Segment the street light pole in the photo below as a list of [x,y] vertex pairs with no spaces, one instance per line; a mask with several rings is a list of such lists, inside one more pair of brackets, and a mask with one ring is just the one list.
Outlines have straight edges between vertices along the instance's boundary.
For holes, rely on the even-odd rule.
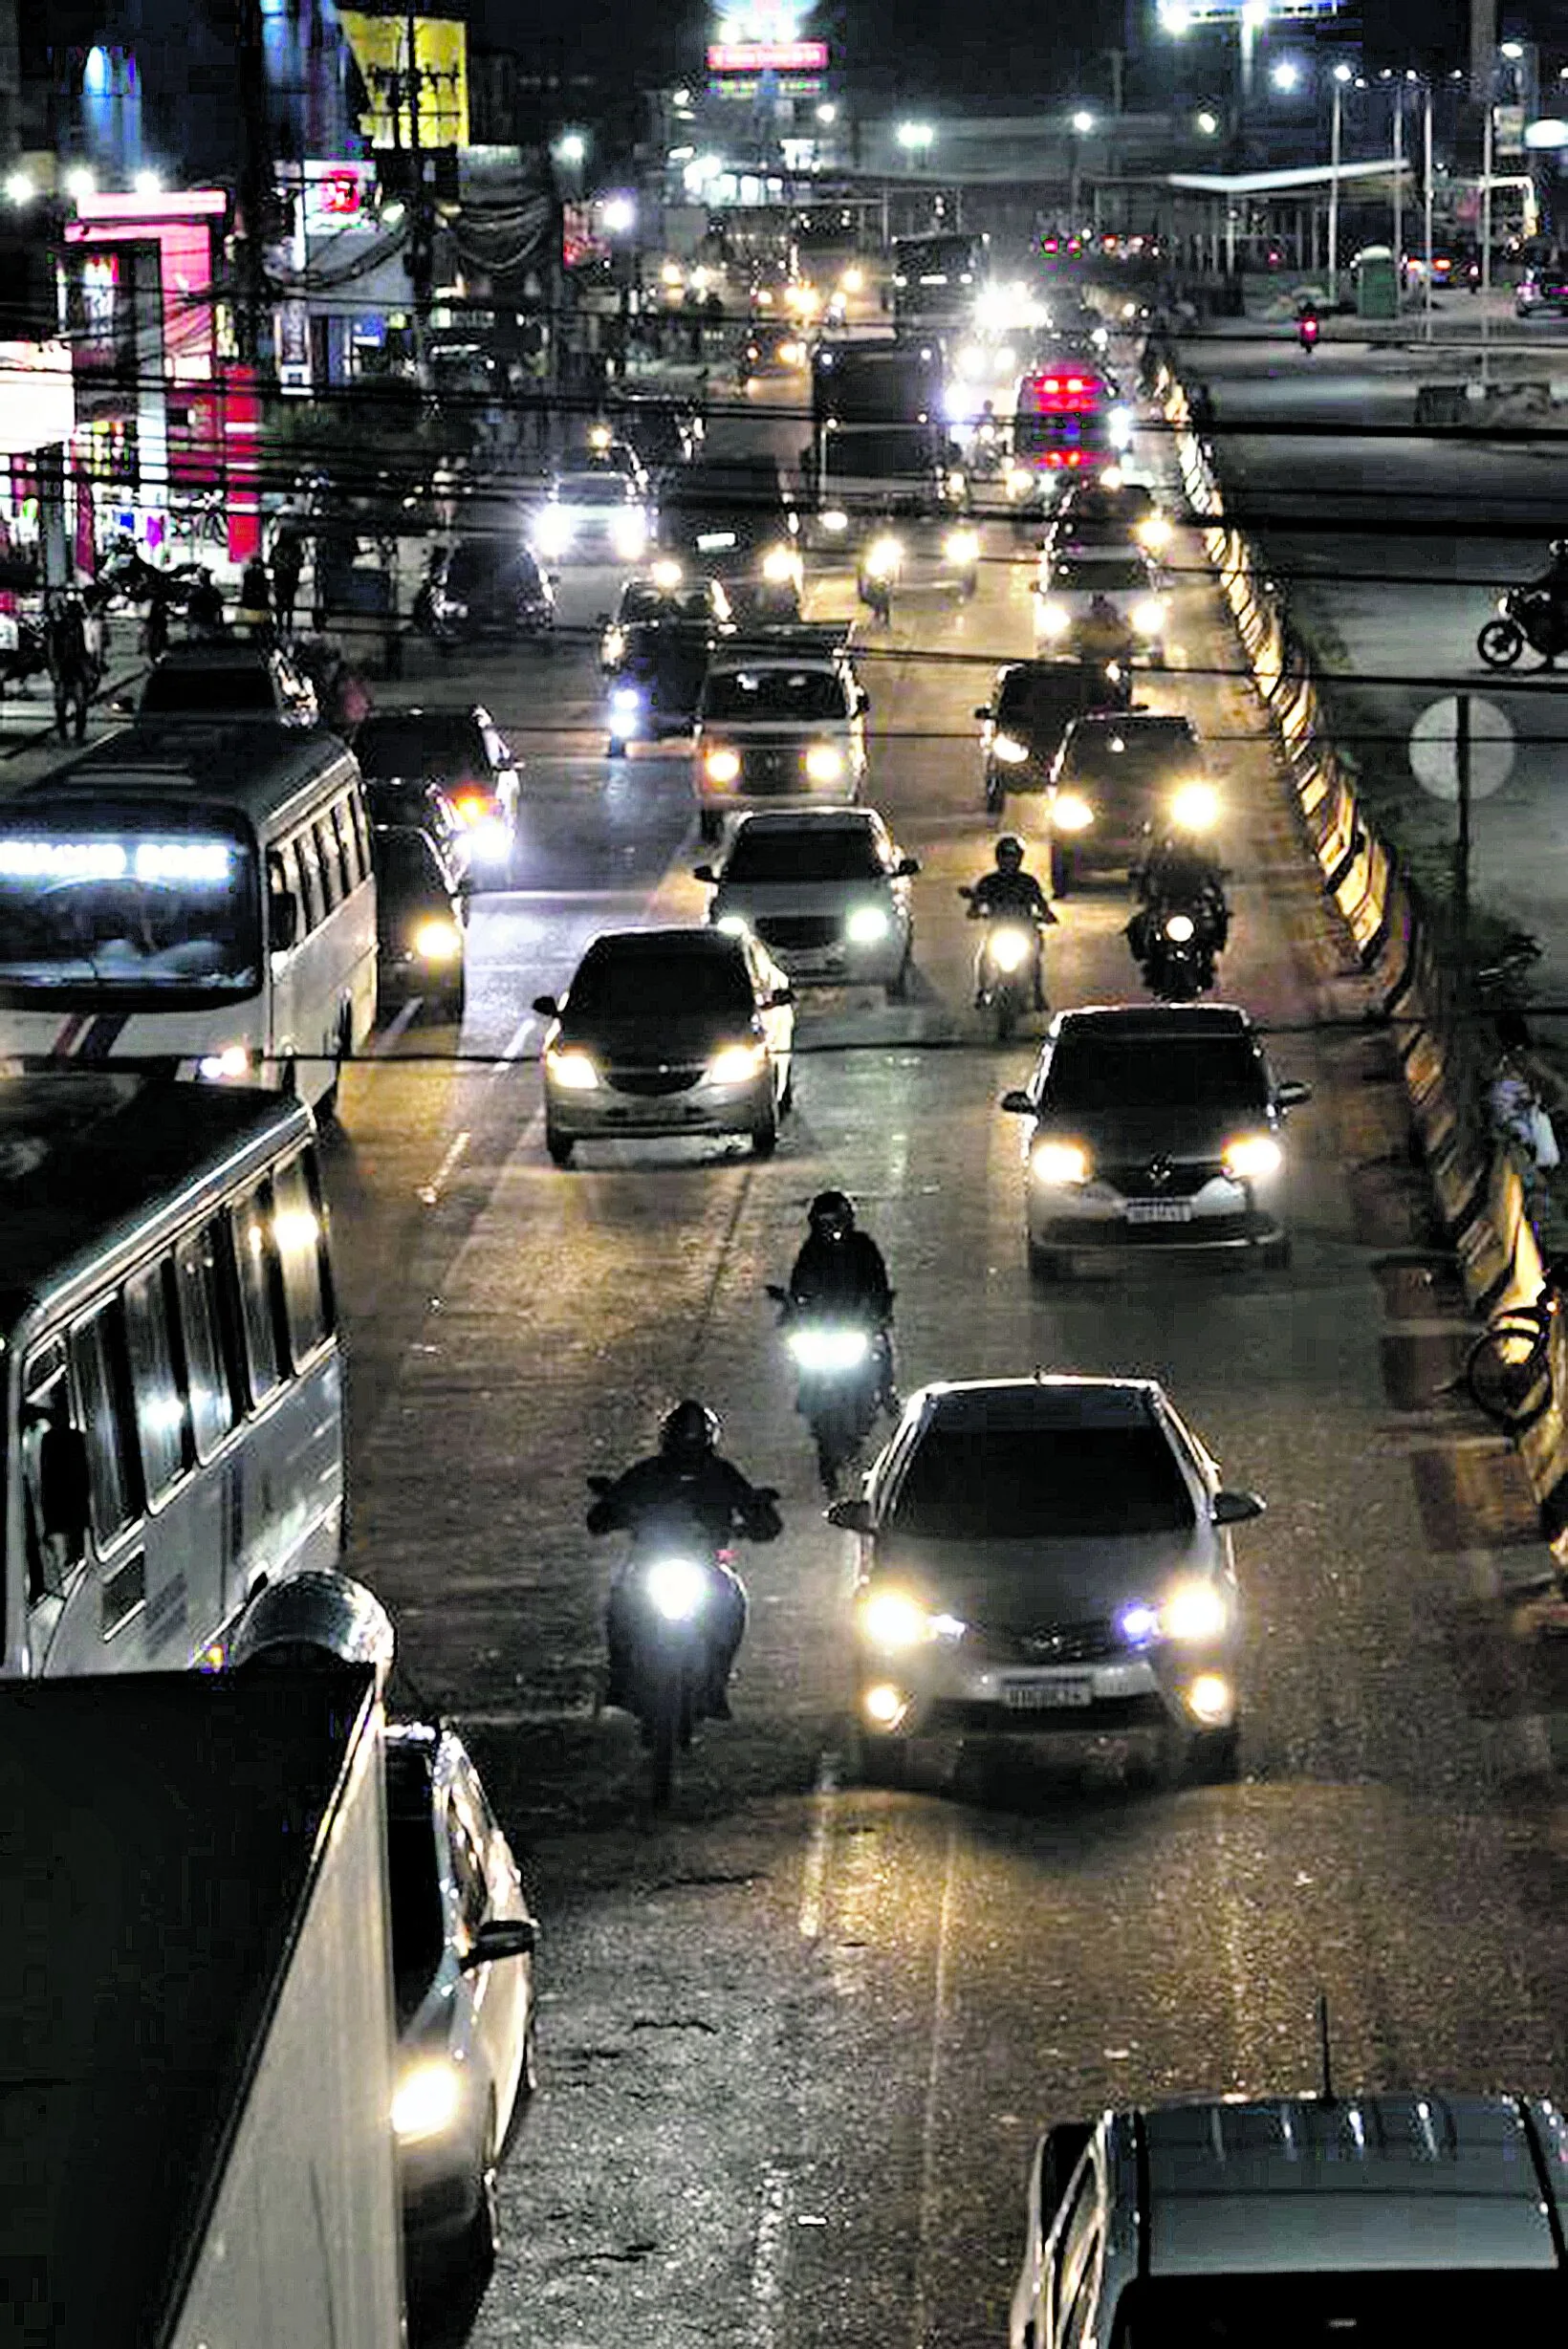
[[1490,362],[1490,310],[1492,276],[1493,139],[1493,105],[1494,80],[1489,74],[1485,109],[1483,151],[1483,177],[1481,216],[1482,252],[1481,381],[1484,389],[1488,384]]
[[1331,306],[1338,307],[1339,290],[1339,185],[1342,131],[1342,101],[1344,81],[1349,70],[1337,66],[1333,79],[1331,128],[1331,161],[1328,232],[1328,261],[1329,297]]
[[1396,80],[1393,86],[1395,102],[1393,124],[1393,253],[1396,292],[1396,318],[1400,311],[1404,282],[1403,252],[1403,169],[1404,165],[1403,80]]
[[1424,212],[1426,278],[1425,283],[1425,339],[1430,342],[1433,337],[1433,97],[1430,81],[1425,83],[1424,130]]

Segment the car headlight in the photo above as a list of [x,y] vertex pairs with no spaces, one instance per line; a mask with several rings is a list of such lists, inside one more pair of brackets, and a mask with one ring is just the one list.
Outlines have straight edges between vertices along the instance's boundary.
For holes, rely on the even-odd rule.
[[666,558],[656,562],[652,568],[651,576],[653,583],[662,593],[670,594],[680,587],[683,577],[683,571],[680,562]]
[[1183,945],[1190,942],[1195,934],[1195,924],[1191,916],[1182,911],[1168,916],[1163,924],[1164,936],[1174,944]]
[[1028,495],[1034,486],[1034,476],[1028,468],[1021,467],[1012,467],[1006,475],[1006,486],[1010,497],[1018,498]]
[[209,1081],[242,1081],[250,1073],[250,1056],[248,1047],[239,1043],[233,1043],[202,1056],[198,1062],[198,1073],[201,1078]]
[[992,754],[999,763],[1006,765],[1017,765],[1027,761],[1029,754],[1027,747],[1011,734],[997,733],[993,739],[991,747]]
[[782,584],[793,580],[795,575],[796,559],[792,549],[782,546],[775,546],[768,549],[764,555],[762,566],[762,575],[765,581],[771,584]]
[[1159,1630],[1163,1638],[1184,1644],[1199,1644],[1222,1638],[1229,1628],[1230,1612],[1226,1593],[1215,1582],[1195,1579],[1175,1585],[1160,1609]]
[[434,964],[449,963],[461,956],[463,941],[458,925],[450,919],[438,917],[422,922],[414,930],[412,942],[414,953],[419,960]]
[[889,1655],[904,1652],[924,1643],[931,1635],[931,1616],[929,1610],[911,1595],[892,1589],[874,1592],[863,1600],[859,1611],[859,1627],[863,1641]]
[[1185,831],[1199,833],[1211,830],[1219,818],[1220,807],[1219,794],[1213,785],[1203,782],[1189,782],[1179,787],[1173,795],[1170,805],[1171,821]]
[[1168,545],[1172,536],[1172,526],[1166,517],[1161,514],[1153,514],[1146,517],[1137,528],[1137,535],[1141,544],[1150,553],[1161,554]]
[[853,945],[871,945],[885,939],[890,929],[889,916],[883,906],[870,903],[854,906],[849,912],[845,925],[847,938]]
[[1108,433],[1113,447],[1122,451],[1130,446],[1133,432],[1133,419],[1131,413],[1123,406],[1113,406],[1109,412],[1108,421]]
[[743,939],[750,934],[750,925],[743,917],[735,913],[725,913],[718,918],[715,926],[725,934]]
[[1129,616],[1131,624],[1136,633],[1144,637],[1158,636],[1165,621],[1165,608],[1162,598],[1153,596],[1138,599],[1132,606]]
[[458,2118],[463,2099],[462,2079],[455,2066],[443,2058],[421,2062],[403,2075],[394,2094],[391,2118],[396,2138],[404,2142],[419,2142],[446,2133]]
[[806,752],[804,763],[806,774],[813,782],[829,783],[840,780],[844,771],[843,753],[831,745],[812,745]]
[[644,1568],[638,1579],[655,1612],[666,1622],[675,1625],[690,1622],[702,1610],[708,1595],[708,1577],[701,1563],[682,1556],[655,1559]]
[[708,752],[705,762],[705,772],[711,782],[722,785],[733,783],[741,772],[741,760],[739,754],[731,749],[719,749]]
[[1269,1134],[1255,1134],[1237,1138],[1227,1145],[1223,1154],[1225,1171],[1236,1181],[1251,1182],[1268,1178],[1278,1172],[1283,1164],[1283,1152],[1278,1142]]
[[792,1330],[787,1340],[790,1353],[800,1369],[810,1372],[844,1374],[864,1363],[870,1349],[870,1340],[863,1328],[807,1325]]
[[611,707],[618,712],[635,713],[641,706],[642,698],[642,689],[635,685],[623,685],[616,687],[611,696]]
[[601,648],[601,657],[606,664],[617,664],[623,658],[625,650],[625,640],[623,631],[618,626],[613,625],[606,632]]
[[544,510],[537,518],[534,529],[535,543],[546,555],[561,554],[570,543],[576,528],[575,516],[567,510],[555,506]]
[[823,530],[830,534],[838,535],[847,532],[849,518],[847,512],[840,509],[832,509],[823,512],[820,517]]
[[643,552],[646,540],[646,525],[641,513],[624,512],[615,515],[611,528],[612,541],[618,554],[623,557],[634,559]]
[[490,794],[472,790],[458,793],[451,801],[454,812],[462,824],[472,831],[493,820],[497,814],[497,803]]
[[597,1088],[599,1080],[596,1064],[589,1054],[580,1049],[554,1047],[546,1051],[545,1061],[547,1077],[563,1091],[585,1091]]
[[1054,830],[1074,834],[1086,829],[1093,823],[1093,810],[1089,802],[1080,795],[1070,792],[1058,792],[1050,803],[1049,819]]
[[1021,968],[1032,959],[1036,947],[1034,934],[1014,925],[992,925],[987,930],[985,948],[988,959],[1000,971],[1011,974]]
[[1030,1157],[1031,1169],[1035,1179],[1044,1185],[1056,1187],[1082,1185],[1090,1180],[1093,1171],[1091,1155],[1081,1143],[1055,1139],[1043,1139],[1034,1144]]
[[792,368],[800,365],[804,356],[803,346],[796,339],[789,338],[780,342],[777,348],[777,359],[781,365]]
[[1049,639],[1059,640],[1070,631],[1072,624],[1072,614],[1066,605],[1053,598],[1042,598],[1037,604],[1037,617],[1040,633]]
[[900,541],[888,534],[874,540],[868,548],[864,559],[864,568],[868,576],[875,578],[890,578],[897,573],[902,560],[903,549]]
[[732,1086],[750,1082],[762,1075],[767,1063],[767,1053],[764,1045],[754,1042],[725,1047],[714,1055],[707,1070],[707,1081],[719,1086]]
[[981,550],[979,535],[971,530],[962,529],[949,533],[945,542],[945,557],[952,565],[966,567],[979,563]]

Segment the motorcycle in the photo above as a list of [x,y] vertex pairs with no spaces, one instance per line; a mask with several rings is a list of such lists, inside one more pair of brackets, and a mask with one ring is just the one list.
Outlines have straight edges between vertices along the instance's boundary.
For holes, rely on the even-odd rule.
[[829,1496],[837,1493],[841,1471],[858,1456],[877,1418],[883,1389],[887,1341],[883,1332],[862,1320],[832,1317],[822,1310],[799,1303],[781,1286],[768,1284],[766,1294],[778,1306],[797,1381],[797,1408],[809,1425],[817,1446],[819,1480]]
[[863,553],[858,567],[857,591],[860,600],[865,603],[879,621],[885,625],[890,622],[894,589],[902,567],[903,550],[899,540],[885,533],[872,540]]
[[997,1042],[1010,1041],[1021,1014],[1033,1007],[1043,950],[1037,924],[1010,910],[994,914],[977,900],[971,886],[962,885],[958,894],[969,903],[970,918],[984,921],[986,927],[979,952],[977,990],[980,1006],[993,1014]]
[[1299,319],[1297,327],[1297,339],[1303,354],[1310,358],[1316,349],[1320,335],[1320,324],[1316,315],[1309,314]]
[[1552,595],[1543,588],[1521,587],[1508,590],[1498,600],[1495,615],[1481,626],[1476,642],[1477,653],[1484,663],[1494,670],[1514,667],[1527,646],[1537,655],[1544,665],[1550,666],[1568,646],[1557,625]]
[[1213,907],[1202,900],[1183,902],[1168,899],[1152,902],[1128,924],[1129,944],[1149,990],[1162,999],[1174,1002],[1189,1001],[1213,987],[1220,928]]

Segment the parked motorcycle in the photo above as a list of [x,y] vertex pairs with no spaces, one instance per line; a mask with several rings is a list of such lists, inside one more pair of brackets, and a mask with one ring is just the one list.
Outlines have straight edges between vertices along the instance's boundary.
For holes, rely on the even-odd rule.
[[785,1288],[769,1283],[766,1294],[778,1307],[797,1381],[797,1408],[806,1420],[816,1444],[820,1483],[830,1497],[838,1492],[840,1475],[860,1451],[877,1417],[885,1382],[886,1340],[883,1331],[864,1321],[830,1317],[822,1309],[799,1305]]
[[1545,589],[1522,587],[1508,590],[1498,600],[1495,615],[1482,625],[1476,641],[1477,653],[1485,664],[1493,669],[1509,669],[1516,664],[1527,646],[1537,655],[1544,665],[1552,666],[1558,655],[1568,649],[1559,631],[1551,595]]
[[963,884],[958,893],[970,903],[971,917],[985,922],[985,933],[980,946],[976,990],[980,1007],[992,1012],[998,1043],[1011,1040],[1020,1016],[1034,1005],[1044,952],[1038,924],[1013,911],[994,913],[976,903],[973,888]]

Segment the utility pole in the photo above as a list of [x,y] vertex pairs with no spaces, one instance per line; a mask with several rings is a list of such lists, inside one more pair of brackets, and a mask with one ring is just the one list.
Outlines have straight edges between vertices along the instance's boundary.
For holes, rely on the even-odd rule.
[[418,20],[411,7],[405,15],[405,70],[403,79],[408,101],[410,189],[409,196],[410,240],[407,262],[412,287],[414,314],[414,350],[416,381],[423,389],[425,374],[425,347],[433,285],[433,222],[430,191],[425,183],[420,115],[424,77],[418,60]]
[[1470,694],[1463,691],[1456,696],[1455,766],[1457,799],[1457,832],[1454,859],[1454,919],[1461,960],[1468,940],[1471,850],[1471,702]]
[[237,0],[238,60],[243,136],[243,145],[238,181],[239,207],[244,234],[241,250],[241,280],[236,322],[239,352],[244,364],[254,369],[260,365],[266,307],[265,235],[272,213],[272,173],[269,148],[261,0]]

